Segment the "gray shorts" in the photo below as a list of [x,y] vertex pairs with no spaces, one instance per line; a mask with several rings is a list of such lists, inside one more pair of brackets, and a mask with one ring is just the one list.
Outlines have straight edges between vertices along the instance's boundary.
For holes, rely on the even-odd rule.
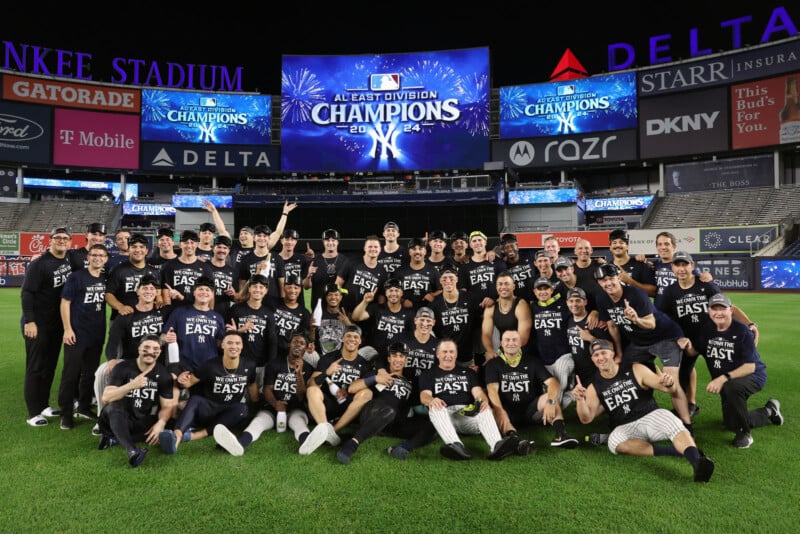
[[659,341],[649,345],[639,345],[632,343],[628,344],[624,349],[623,354],[623,361],[637,362],[649,364],[653,362],[656,358],[660,359],[664,367],[679,367],[683,356],[683,352],[677,344],[677,338],[670,338],[670,339]]

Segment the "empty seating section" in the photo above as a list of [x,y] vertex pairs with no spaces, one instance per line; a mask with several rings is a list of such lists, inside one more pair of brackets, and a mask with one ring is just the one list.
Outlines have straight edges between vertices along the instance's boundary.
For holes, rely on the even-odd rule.
[[769,187],[719,191],[706,191],[666,195],[645,225],[646,228],[665,228],[778,224],[788,217],[800,215],[800,187],[783,185],[780,190]]
[[0,204],[0,212],[2,212],[0,229],[35,232],[46,232],[57,226],[66,225],[71,227],[75,233],[84,233],[87,226],[94,222],[101,222],[111,225],[118,206],[110,202],[98,201],[57,199],[59,200],[50,200],[33,201],[29,204]]

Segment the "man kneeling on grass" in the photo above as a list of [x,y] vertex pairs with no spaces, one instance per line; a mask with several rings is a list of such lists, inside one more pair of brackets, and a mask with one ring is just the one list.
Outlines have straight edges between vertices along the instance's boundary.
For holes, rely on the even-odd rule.
[[[98,423],[102,436],[98,446],[98,450],[104,450],[118,443],[126,450],[130,467],[138,467],[143,461],[148,449],[136,447],[136,442],[145,441],[151,446],[159,442],[159,435],[169,421],[175,405],[172,376],[163,365],[157,362],[161,349],[159,335],[146,335],[139,341],[137,360],[122,360],[111,370],[110,383],[104,389],[102,395],[103,408],[100,413]],[[156,406],[159,410],[154,414]]]
[[[608,412],[611,429],[608,440],[608,448],[614,454],[627,454],[637,456],[683,456],[692,464],[695,482],[708,482],[714,471],[714,462],[699,451],[690,433],[679,419],[670,411],[659,407],[652,393],[656,389],[672,395],[677,385],[673,377],[663,372],[655,373],[643,364],[630,362],[621,364],[616,363],[613,343],[598,338],[590,346],[591,358],[599,371],[587,387],[582,386],[579,376],[573,392],[576,403],[576,412],[581,422],[587,424],[604,411]],[[672,445],[659,445],[655,443],[670,440]]]

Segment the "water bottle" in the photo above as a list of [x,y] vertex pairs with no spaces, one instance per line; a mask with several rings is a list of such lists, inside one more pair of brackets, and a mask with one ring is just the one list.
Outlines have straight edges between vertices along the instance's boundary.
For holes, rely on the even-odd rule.
[[277,414],[277,421],[276,428],[277,432],[281,433],[286,431],[287,427],[287,416],[286,411],[278,411]]

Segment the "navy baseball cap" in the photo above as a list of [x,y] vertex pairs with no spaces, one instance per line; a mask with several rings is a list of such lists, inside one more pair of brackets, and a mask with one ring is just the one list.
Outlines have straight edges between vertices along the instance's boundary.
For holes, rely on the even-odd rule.
[[390,288],[398,288],[402,290],[402,283],[399,279],[395,278],[388,278],[384,283],[384,291]]
[[295,285],[293,286],[298,286],[302,287],[302,281],[300,277],[301,276],[293,275],[289,275],[291,276],[286,276],[284,282],[284,286]]
[[92,223],[87,226],[87,233],[94,233],[107,234],[106,225],[102,223]]
[[625,241],[627,244],[629,241],[629,234],[624,230],[619,229],[617,230],[613,230],[609,235],[609,242],[613,242],[615,240],[619,239]]
[[198,242],[199,238],[198,233],[193,230],[185,230],[181,233],[180,240],[182,242],[190,241]]
[[425,247],[425,241],[421,238],[416,237],[409,239],[407,247],[410,249],[416,247]]
[[465,242],[466,243],[468,243],[469,239],[467,232],[459,231],[458,232],[454,232],[450,237],[452,243],[453,242],[457,240],[461,240]]
[[218,235],[214,240],[214,246],[220,245],[224,245],[231,249],[232,246],[232,241],[229,237],[222,235]]
[[268,225],[262,224],[263,225],[259,225],[255,226],[254,231],[254,235],[261,234],[271,235],[272,231],[271,229]]
[[147,246],[149,245],[148,241],[145,235],[140,233],[134,233],[128,238],[128,242],[129,246],[138,243]]
[[391,354],[400,353],[406,356],[409,354],[409,349],[405,342],[394,342],[389,345],[388,349],[388,353]]
[[206,231],[214,233],[216,232],[216,226],[212,223],[205,222],[207,223],[202,223],[199,227],[199,231],[201,232]]
[[618,276],[620,272],[619,268],[616,265],[607,263],[599,266],[594,273],[594,278],[597,280],[601,280],[606,277],[613,276]]
[[614,351],[614,346],[610,341],[603,339],[597,339],[591,343],[590,348],[590,354],[594,354],[594,352],[601,350],[607,350]]
[[268,288],[269,286],[269,281],[267,277],[263,275],[259,274],[255,274],[250,277],[248,282],[251,286],[254,284],[259,284],[264,286]]
[[299,233],[296,230],[292,229],[285,229],[282,235],[282,238],[289,238],[293,239],[298,240],[300,237]]
[[443,241],[447,241],[447,235],[444,231],[440,230],[434,230],[429,233],[429,241],[437,240],[438,239]]
[[194,283],[193,290],[199,287],[204,286],[209,288],[213,290],[215,289],[215,284],[213,279],[209,277],[205,276],[201,276],[196,279]]
[[510,242],[517,243],[518,241],[517,237],[515,234],[511,233],[507,233],[502,236],[500,240],[500,244],[503,245]]
[[157,232],[157,237],[159,238],[163,236],[167,236],[171,238],[175,237],[174,236],[174,232],[173,229],[165,227],[163,228],[159,228]]
[[443,263],[439,269],[440,276],[446,273],[450,273],[453,274],[458,275],[459,271],[458,265],[451,261]]
[[140,278],[138,283],[137,288],[147,285],[152,285],[156,288],[161,288],[161,284],[159,279],[157,277],[150,274],[146,274]]
[[324,231],[322,235],[322,239],[324,240],[329,239],[336,239],[338,240],[340,236],[339,232],[335,229],[333,229],[329,228]]

